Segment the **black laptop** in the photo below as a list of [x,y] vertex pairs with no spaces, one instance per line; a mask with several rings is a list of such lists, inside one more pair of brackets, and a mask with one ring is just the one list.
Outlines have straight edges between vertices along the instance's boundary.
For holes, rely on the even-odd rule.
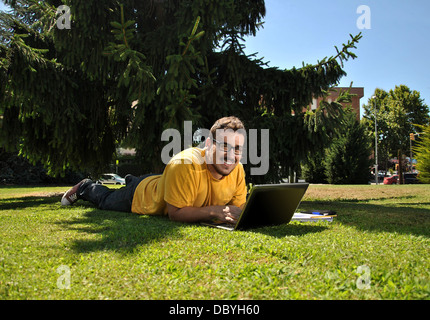
[[308,183],[287,183],[285,184],[275,184],[257,185],[253,186],[246,203],[236,224],[218,223],[202,223],[205,225],[230,230],[244,230],[289,223],[300,203],[309,185]]

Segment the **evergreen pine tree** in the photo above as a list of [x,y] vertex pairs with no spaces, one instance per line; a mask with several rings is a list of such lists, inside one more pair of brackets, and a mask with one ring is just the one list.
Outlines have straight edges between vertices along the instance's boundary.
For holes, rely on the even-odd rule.
[[420,182],[425,183],[430,183],[430,125],[426,126],[418,126],[422,131],[419,136],[419,140],[416,140],[415,145],[413,148],[414,156],[417,160],[416,168],[419,172],[418,178]]
[[351,112],[347,118],[346,125],[339,133],[330,146],[326,151],[326,157],[325,162],[327,179],[330,184],[367,184],[370,179],[370,169],[371,165],[370,154],[370,142],[368,138],[365,134],[365,129],[363,125],[355,119],[355,115]]
[[325,150],[319,150],[321,151],[316,151],[308,155],[306,160],[302,166],[302,176],[305,181],[311,183],[327,183],[327,179],[325,169]]
[[[5,1],[15,10],[12,15],[2,13],[0,19],[4,32],[0,39],[0,104],[4,106],[1,132],[2,144],[10,150],[16,149],[33,161],[42,161],[52,174],[64,172],[67,167],[98,173],[106,169],[115,153],[115,147],[122,141],[137,148],[138,157],[147,172],[161,172],[162,166],[160,156],[163,145],[160,140],[161,134],[165,128],[175,128],[183,132],[184,120],[193,120],[193,129],[210,127],[214,120],[222,116],[233,115],[240,117],[248,128],[270,129],[269,173],[264,177],[248,176],[249,181],[279,181],[292,168],[297,168],[306,155],[330,138],[330,133],[339,123],[338,106],[328,106],[325,112],[302,111],[314,98],[321,95],[331,86],[336,84],[345,73],[342,69],[343,62],[356,56],[351,52],[362,35],[353,36],[336,54],[313,65],[304,65],[298,69],[282,70],[267,67],[262,60],[244,54],[242,40],[245,35],[255,35],[265,14],[264,0],[150,0],[144,1],[124,0],[120,6],[115,0],[84,1],[80,0]],[[56,22],[62,13],[57,13],[57,7],[62,3],[71,8],[70,29],[59,29]]]

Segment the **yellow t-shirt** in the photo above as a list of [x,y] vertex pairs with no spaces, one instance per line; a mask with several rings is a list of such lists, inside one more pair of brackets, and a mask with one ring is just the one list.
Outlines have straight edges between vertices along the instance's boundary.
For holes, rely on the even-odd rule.
[[166,202],[176,207],[181,208],[190,206],[195,207],[200,207],[216,205],[232,205],[240,207],[246,202],[246,190],[245,175],[243,167],[240,162],[229,175],[220,180],[214,178],[208,169],[205,160],[205,149],[195,148],[190,148],[183,151],[172,158],[167,165],[162,175],[151,176],[140,182],[135,191],[132,204],[132,212],[140,214],[146,214],[150,215],[157,214],[167,215]]

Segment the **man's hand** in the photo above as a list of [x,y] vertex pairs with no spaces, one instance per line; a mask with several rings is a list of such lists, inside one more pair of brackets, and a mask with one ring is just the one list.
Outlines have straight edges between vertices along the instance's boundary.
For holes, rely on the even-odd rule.
[[222,220],[220,221],[228,223],[232,224],[236,224],[241,212],[241,209],[235,206],[227,206],[222,210],[223,214],[223,218],[219,220]]

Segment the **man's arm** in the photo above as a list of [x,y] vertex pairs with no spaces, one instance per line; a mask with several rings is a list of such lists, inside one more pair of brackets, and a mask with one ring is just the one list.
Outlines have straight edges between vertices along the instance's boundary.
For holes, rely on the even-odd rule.
[[167,203],[168,215],[170,220],[174,221],[185,222],[189,223],[196,222],[212,221],[214,220],[226,223],[235,224],[242,210],[238,207],[229,205],[227,206],[217,206],[195,207],[187,207],[179,208],[174,206]]

